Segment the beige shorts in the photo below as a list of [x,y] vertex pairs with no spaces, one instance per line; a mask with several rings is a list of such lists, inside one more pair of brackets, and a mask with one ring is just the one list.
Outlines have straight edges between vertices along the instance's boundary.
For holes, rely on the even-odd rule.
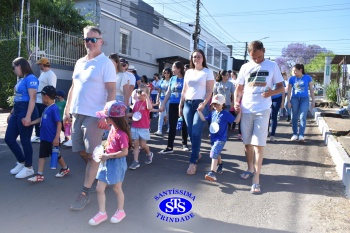
[[92,154],[94,149],[99,145],[101,145],[102,139],[103,129],[98,128],[98,122],[99,118],[78,114],[73,114],[72,135],[71,134],[72,144],[72,151],[75,152],[85,151],[89,154]]
[[265,146],[266,146],[266,142],[268,133],[268,126],[270,114],[270,109],[268,109],[260,112],[252,113],[242,113],[241,122],[241,127],[243,143],[246,145]]

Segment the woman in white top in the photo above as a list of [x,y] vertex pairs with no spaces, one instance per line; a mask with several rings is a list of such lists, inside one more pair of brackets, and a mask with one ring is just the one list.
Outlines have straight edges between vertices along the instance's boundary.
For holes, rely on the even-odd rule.
[[120,63],[118,54],[114,53],[109,55],[109,58],[113,63],[115,67],[117,76],[116,87],[116,100],[118,100],[124,102],[126,106],[129,106],[129,97],[130,99],[129,92],[129,81],[127,76],[125,72],[124,73],[121,67],[121,63]]
[[[197,166],[196,164],[199,157],[202,130],[204,123],[199,116],[197,110],[202,111],[203,115],[208,115],[209,111],[207,104],[209,101],[212,94],[214,83],[214,75],[212,71],[207,68],[206,60],[203,50],[197,49],[192,52],[190,62],[190,69],[185,72],[184,87],[182,91],[179,109],[179,115],[184,117],[188,127],[188,133],[190,137],[192,149],[190,159],[190,164],[186,174],[192,175],[195,174]],[[184,107],[182,111],[182,106]]]

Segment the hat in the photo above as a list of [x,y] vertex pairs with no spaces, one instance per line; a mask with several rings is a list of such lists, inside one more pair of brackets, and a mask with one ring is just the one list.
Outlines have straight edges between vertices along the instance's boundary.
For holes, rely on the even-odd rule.
[[50,65],[50,63],[48,59],[49,58],[43,57],[39,59],[36,63],[37,64]]
[[111,101],[107,102],[103,110],[101,111],[96,112],[96,116],[99,118],[116,117],[124,117],[126,113],[127,106],[121,101]]
[[228,70],[228,73],[232,73],[232,70]]
[[62,90],[58,90],[56,93],[57,96],[65,97],[65,92]]
[[132,65],[131,64],[128,68],[128,70],[136,70],[134,66]]
[[55,87],[48,85],[49,86],[45,86],[40,92],[37,92],[48,96],[52,99],[55,99],[56,95],[56,91]]
[[225,98],[222,94],[218,94],[213,96],[211,104],[216,103],[222,105],[225,103]]

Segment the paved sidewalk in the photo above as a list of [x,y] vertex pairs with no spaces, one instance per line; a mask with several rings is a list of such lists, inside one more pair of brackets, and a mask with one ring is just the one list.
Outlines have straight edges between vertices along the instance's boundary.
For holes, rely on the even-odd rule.
[[[204,176],[210,167],[210,159],[208,155],[210,147],[207,129],[203,134],[202,146],[203,158],[198,165],[198,172],[193,176],[185,175],[188,164],[188,153],[180,150],[180,137],[176,137],[174,154],[162,155],[157,153],[165,146],[167,137],[160,137],[152,135],[149,144],[155,156],[152,164],[144,165],[145,156],[142,151],[140,157],[141,167],[134,171],[128,170],[123,185],[125,196],[125,205],[126,217],[121,223],[113,224],[108,221],[94,227],[88,225],[88,220],[95,215],[98,209],[96,195],[92,195],[92,201],[83,211],[69,211],[68,206],[82,186],[85,165],[77,153],[72,153],[70,148],[62,148],[62,153],[71,169],[71,174],[61,179],[53,177],[57,171],[50,170],[48,161],[45,168],[45,181],[38,184],[32,184],[24,180],[15,179],[9,172],[16,162],[14,157],[4,142],[4,130],[6,126],[6,114],[0,113],[0,195],[2,199],[0,203],[0,224],[2,232],[72,232],[76,233],[101,232],[209,232],[247,232],[251,233],[272,232],[350,232],[350,211],[349,202],[343,195],[344,188],[337,175],[334,166],[315,124],[312,120],[308,121],[305,143],[291,142],[291,126],[286,121],[280,121],[276,137],[278,141],[267,144],[261,179],[263,195],[253,195],[249,193],[251,181],[240,180],[239,174],[246,169],[243,145],[232,132],[223,152],[224,168],[223,174],[217,176],[218,181],[214,183],[204,180]],[[196,196],[192,202],[194,218],[182,223],[167,222],[156,217],[158,212],[165,215],[159,208],[160,202],[154,199],[162,192],[173,188],[187,191]],[[112,189],[108,188],[106,192],[107,200],[107,211],[110,217],[116,209],[116,199]],[[39,144],[33,144],[34,150],[33,163],[36,171]],[[155,132],[155,119],[152,119],[152,132]],[[132,161],[131,152],[127,158],[129,166]]]

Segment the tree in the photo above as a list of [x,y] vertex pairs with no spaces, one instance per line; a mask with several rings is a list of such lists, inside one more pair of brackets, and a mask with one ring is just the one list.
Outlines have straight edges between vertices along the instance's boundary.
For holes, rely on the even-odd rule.
[[[336,55],[331,52],[323,53],[323,52],[318,54],[309,62],[310,63],[305,65],[305,70],[308,72],[322,72],[324,71],[325,63],[325,57],[329,56],[333,58]],[[337,66],[335,65],[331,65],[332,72],[337,73]]]
[[292,43],[287,46],[287,47],[282,49],[282,56],[279,57],[275,60],[279,66],[282,72],[285,72],[290,73],[293,66],[298,63],[301,64],[307,64],[318,54],[322,52],[326,53],[329,52],[326,48],[321,48],[320,46],[316,45],[307,45],[303,43]]

